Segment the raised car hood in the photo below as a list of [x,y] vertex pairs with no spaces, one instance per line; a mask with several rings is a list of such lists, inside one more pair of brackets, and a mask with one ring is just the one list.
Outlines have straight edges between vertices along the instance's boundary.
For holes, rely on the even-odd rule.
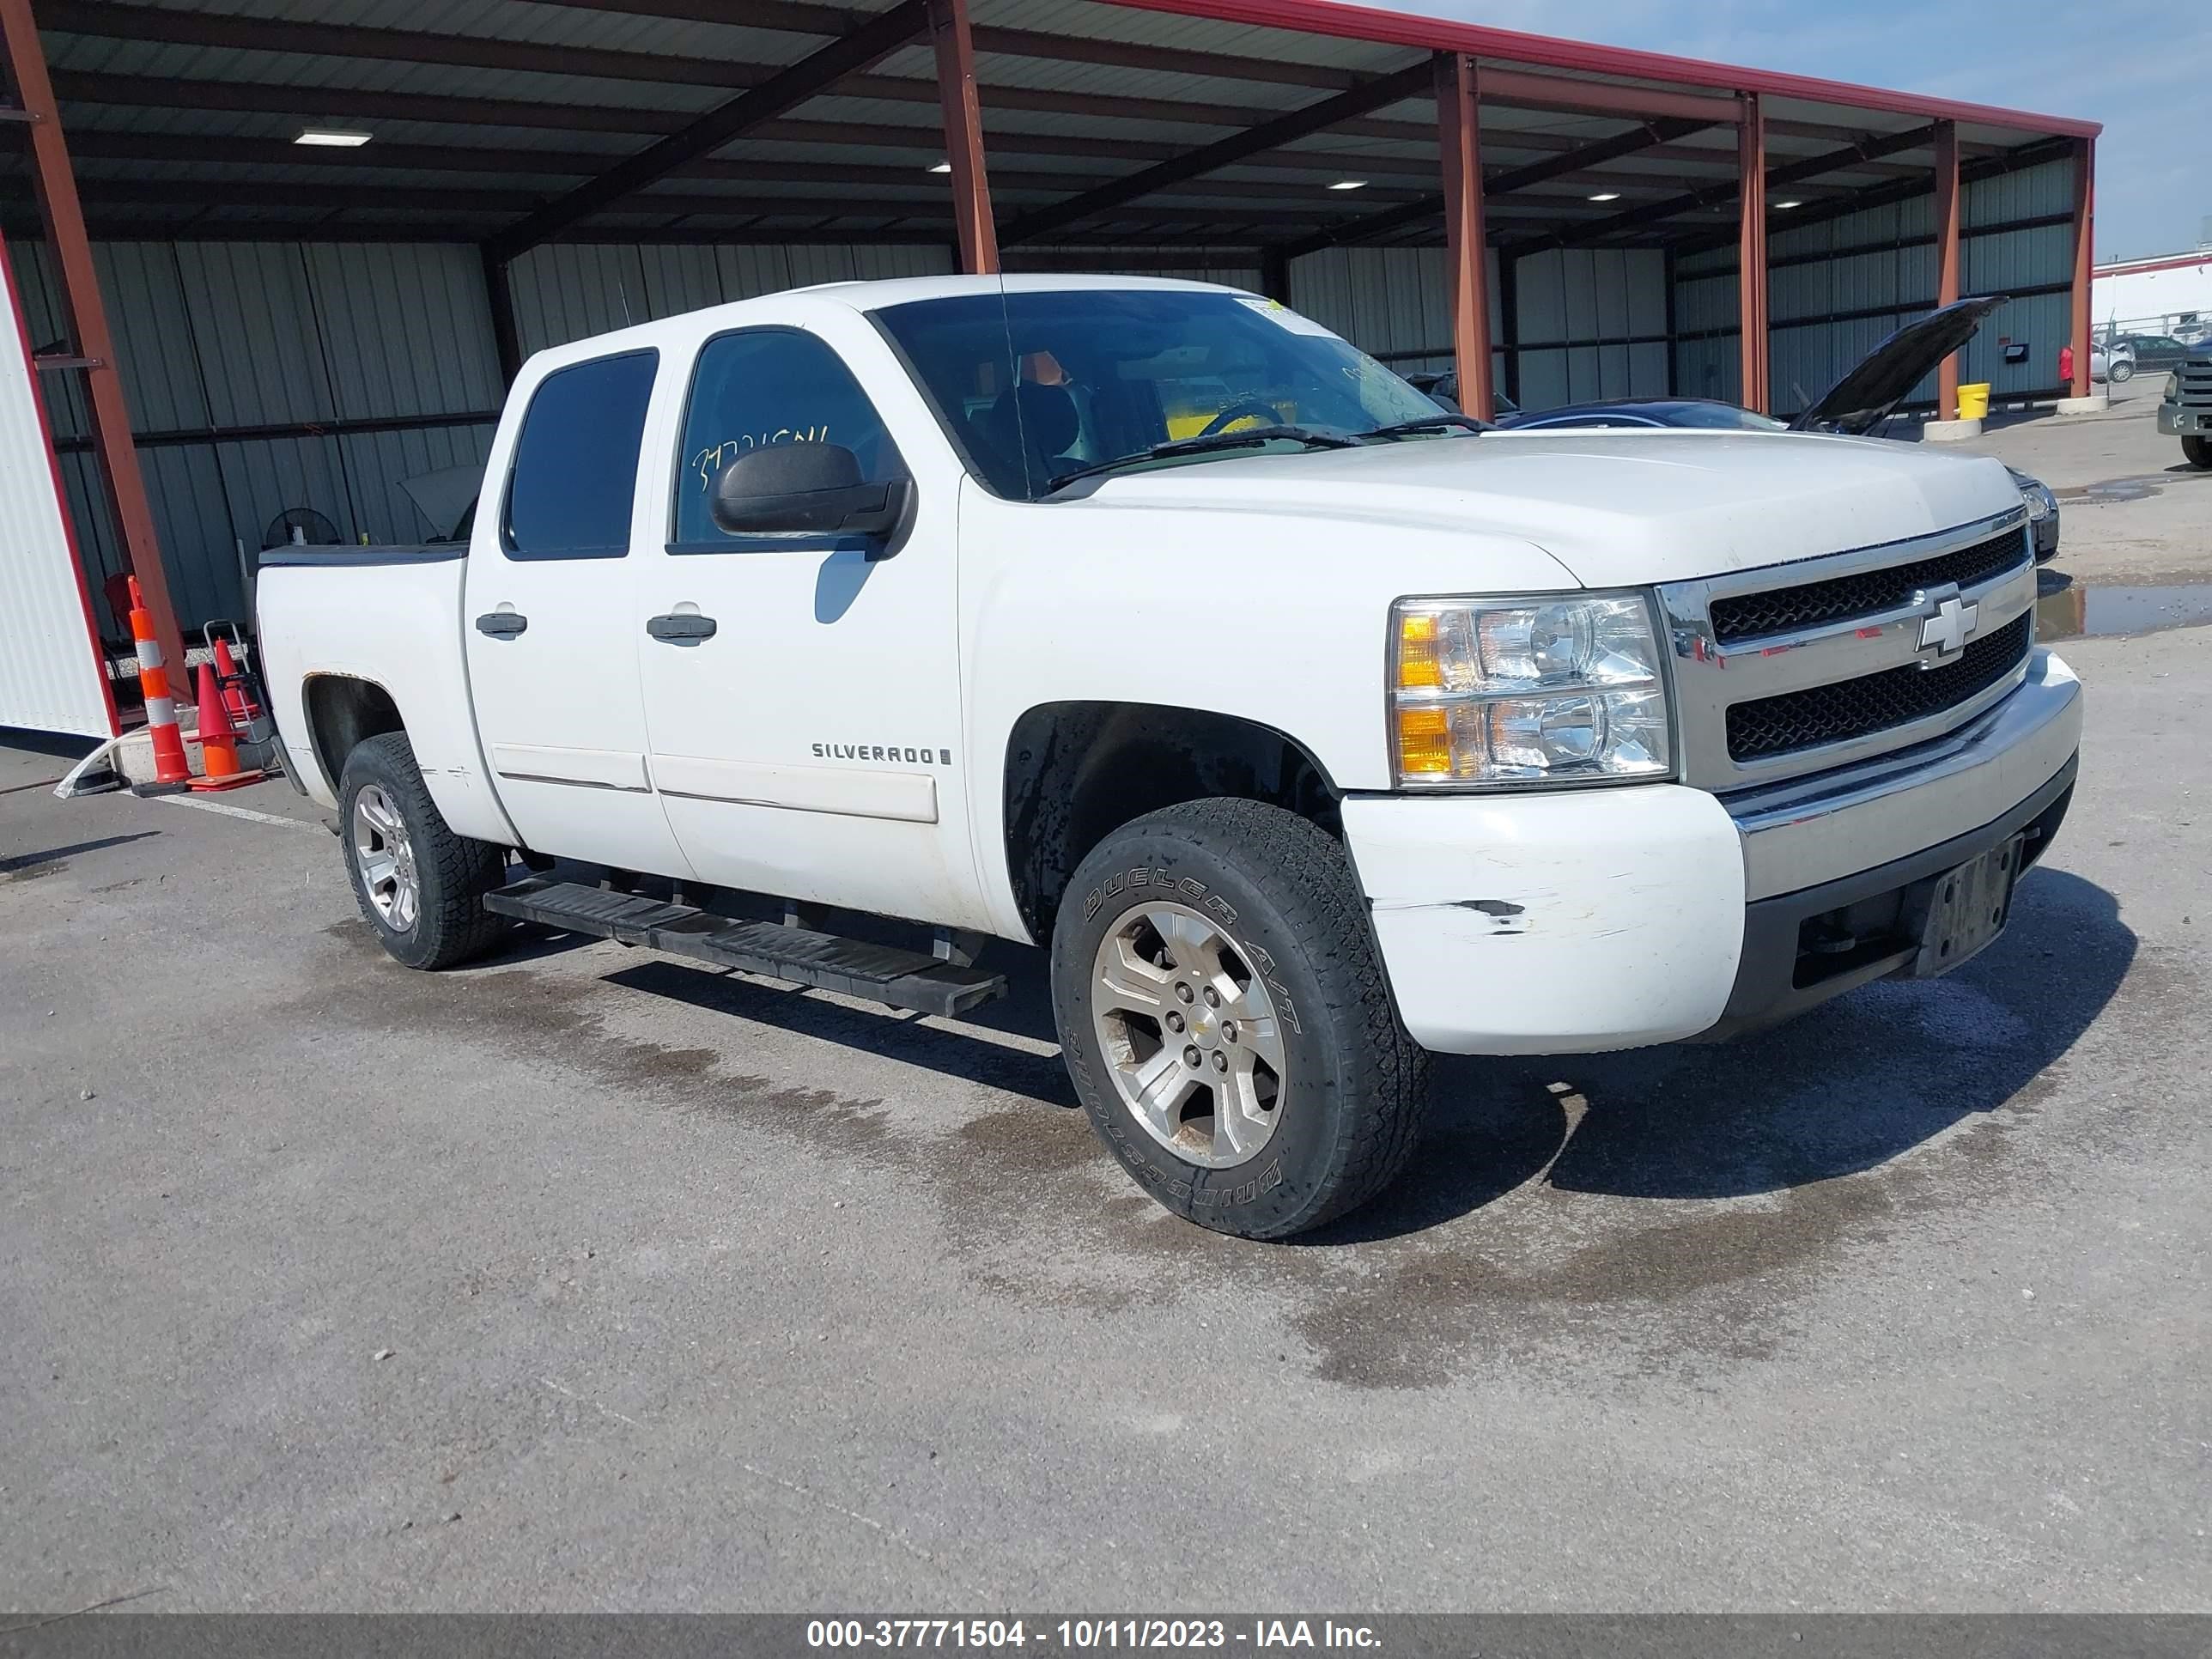
[[434,535],[442,538],[453,535],[464,514],[477,499],[482,486],[484,468],[480,465],[464,465],[402,478],[400,485],[432,526]]
[[1863,434],[1875,427],[1946,357],[1969,341],[1987,316],[2007,302],[2008,295],[1962,299],[1905,325],[1887,337],[1810,407],[1790,423],[1793,430]]
[[[1266,537],[1269,518],[1337,521],[1345,526],[1347,557],[1387,559],[1389,532],[1395,526],[1504,536],[1534,544],[1589,587],[1626,586],[1711,575],[1904,539],[2019,508],[2020,494],[2000,462],[1882,441],[1700,431],[1516,433],[1510,431],[1344,450],[1224,459],[1105,478],[1081,506],[1164,509],[1185,515],[1225,514],[1220,536]],[[1468,591],[1480,591],[1480,572],[1469,571]]]

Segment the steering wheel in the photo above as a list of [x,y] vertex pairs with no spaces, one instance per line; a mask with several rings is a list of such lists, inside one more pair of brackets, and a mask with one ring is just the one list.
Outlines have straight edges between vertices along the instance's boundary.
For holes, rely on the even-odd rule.
[[1205,426],[1198,435],[1209,436],[1220,433],[1240,419],[1256,418],[1273,427],[1283,424],[1281,415],[1275,407],[1254,398],[1239,400],[1223,409]]

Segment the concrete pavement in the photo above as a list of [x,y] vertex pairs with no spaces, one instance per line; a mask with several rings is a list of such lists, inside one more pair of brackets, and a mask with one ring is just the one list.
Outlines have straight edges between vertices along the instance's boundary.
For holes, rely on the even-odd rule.
[[[114,796],[63,805],[32,787],[61,763],[8,750],[0,775],[0,1604],[51,1612],[143,1590],[151,1608],[2193,1608],[2208,1601],[2212,1423],[2212,1136],[2201,1101],[2212,1056],[2204,632],[2069,646],[2090,689],[2090,738],[2073,817],[1998,945],[1951,980],[1876,987],[1758,1040],[1599,1059],[1444,1066],[1432,1139],[1402,1190],[1332,1237],[1273,1248],[1217,1238],[1154,1212],[1094,1146],[1053,1055],[1037,960],[1016,958],[1016,998],[982,1024],[908,1018],[599,945],[526,947],[465,973],[422,977],[386,962],[357,922],[328,833]],[[224,799],[281,817],[310,817],[280,784]]]

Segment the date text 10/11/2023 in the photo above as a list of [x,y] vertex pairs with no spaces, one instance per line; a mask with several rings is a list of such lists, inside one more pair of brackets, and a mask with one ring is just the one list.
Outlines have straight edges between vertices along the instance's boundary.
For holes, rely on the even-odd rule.
[[1107,1650],[1248,1648],[1260,1650],[1332,1649],[1370,1650],[1381,1646],[1378,1634],[1369,1626],[1325,1619],[1260,1619],[1236,1622],[1218,1619],[931,1619],[927,1618],[811,1620],[806,1626],[806,1644],[815,1650],[916,1648],[966,1650]]

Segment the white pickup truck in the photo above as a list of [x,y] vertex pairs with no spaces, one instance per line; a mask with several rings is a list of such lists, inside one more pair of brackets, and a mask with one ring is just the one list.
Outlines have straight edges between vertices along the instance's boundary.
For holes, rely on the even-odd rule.
[[1195,283],[1034,276],[902,281],[799,290],[678,316],[538,354],[513,386],[466,543],[265,554],[258,622],[274,710],[292,774],[332,809],[364,918],[398,962],[440,969],[494,949],[517,918],[950,1017],[1004,988],[975,954],[991,937],[1048,946],[1058,1030],[1076,1089],[1107,1147],[1161,1204],[1210,1228],[1266,1238],[1310,1229],[1375,1195],[1413,1151],[1429,1054],[1567,1054],[1715,1036],[1782,1018],[1880,976],[1944,973],[1990,942],[2065,813],[2077,767],[2079,684],[2033,637],[2034,564],[2020,493],[2000,463],[1876,441],[1701,430],[1499,433],[1447,413],[1328,331],[1267,300]]

